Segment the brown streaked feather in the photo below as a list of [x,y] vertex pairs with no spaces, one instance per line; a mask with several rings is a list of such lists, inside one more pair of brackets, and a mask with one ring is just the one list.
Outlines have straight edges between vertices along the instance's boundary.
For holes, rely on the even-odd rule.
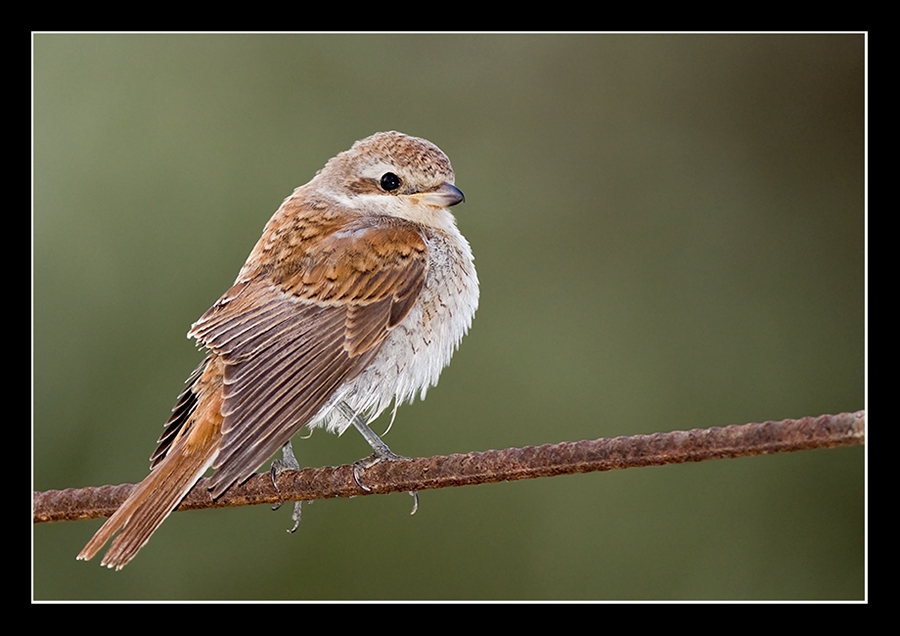
[[[214,358],[208,358],[201,366],[202,370],[191,387],[182,394],[192,393],[198,397],[193,403],[202,405],[192,410],[194,416],[189,423],[167,429],[163,436],[166,440],[154,455],[154,469],[132,492],[128,498],[104,524],[78,555],[78,559],[90,560],[118,530],[122,529],[104,556],[100,564],[119,570],[132,559],[213,462],[220,446],[221,434],[221,389],[223,369]],[[165,456],[158,454],[165,448]]]
[[342,229],[303,241],[296,258],[278,260],[256,270],[249,279],[239,281],[192,327],[191,334],[225,362],[222,440],[211,491],[217,497],[234,483],[244,480],[283,445],[327,404],[338,388],[361,371],[378,350],[389,332],[409,313],[422,288],[426,273],[426,242],[412,223],[385,217],[341,224]]
[[290,295],[323,303],[346,301],[358,304],[394,297],[401,298],[414,290],[417,295],[424,281],[426,243],[420,232],[412,223],[391,217],[369,217],[349,224],[342,229],[316,239],[295,257],[278,262],[271,269],[271,281]]
[[198,398],[195,385],[210,361],[208,356],[191,374],[185,382],[187,386],[178,397],[170,417],[165,424],[165,428],[157,443],[157,448],[150,458],[150,469],[153,470],[165,457],[176,439],[189,422],[197,406]]

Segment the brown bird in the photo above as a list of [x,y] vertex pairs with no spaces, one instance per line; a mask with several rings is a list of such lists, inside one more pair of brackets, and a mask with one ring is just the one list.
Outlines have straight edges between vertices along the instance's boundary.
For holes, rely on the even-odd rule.
[[209,353],[189,378],[151,458],[151,471],[81,551],[77,559],[91,559],[121,527],[101,565],[122,569],[209,468],[214,468],[210,489],[215,498],[253,474],[275,451],[286,445],[300,428],[321,426],[340,434],[353,423],[374,447],[374,461],[396,457],[366,425],[390,405],[425,397],[468,329],[478,304],[478,282],[471,251],[448,208],[465,200],[446,154],[427,140],[388,131],[363,139],[327,162],[310,182],[296,189],[275,212],[232,286],[188,331]]

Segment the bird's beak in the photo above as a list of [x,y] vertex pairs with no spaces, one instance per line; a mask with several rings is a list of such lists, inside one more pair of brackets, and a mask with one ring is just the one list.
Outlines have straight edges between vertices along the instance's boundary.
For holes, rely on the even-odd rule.
[[465,197],[462,191],[452,184],[445,182],[433,191],[418,193],[411,196],[427,204],[442,207],[449,207],[465,201]]

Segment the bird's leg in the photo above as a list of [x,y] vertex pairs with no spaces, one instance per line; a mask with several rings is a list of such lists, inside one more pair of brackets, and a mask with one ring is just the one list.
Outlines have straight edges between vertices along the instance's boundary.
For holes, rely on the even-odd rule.
[[[277,475],[286,470],[292,470],[299,471],[301,467],[293,452],[290,439],[282,448],[283,458],[280,460],[273,460],[270,473],[273,484],[277,490],[277,484],[276,479]],[[292,533],[296,531],[299,525],[301,518],[301,501],[295,501],[293,506],[292,519],[294,524],[287,532]],[[273,510],[279,509],[282,504],[273,505]]]
[[[367,492],[372,490],[361,483],[359,471],[369,468],[382,461],[393,461],[408,458],[395,454],[351,407],[342,401],[336,406],[342,415],[354,425],[373,450],[373,455],[353,463],[353,470],[354,480],[358,486]],[[409,491],[410,495],[415,499],[411,516],[418,510],[418,491]]]

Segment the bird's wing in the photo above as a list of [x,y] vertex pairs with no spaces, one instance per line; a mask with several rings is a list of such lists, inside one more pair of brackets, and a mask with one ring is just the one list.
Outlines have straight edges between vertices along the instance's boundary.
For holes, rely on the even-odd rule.
[[240,280],[194,324],[189,334],[225,361],[222,442],[214,467],[213,496],[218,496],[234,483],[244,480],[285,443],[327,403],[339,386],[362,371],[377,352],[390,330],[407,316],[423,287],[427,270],[426,243],[419,231],[404,222],[361,222],[316,239],[316,245],[304,250],[301,258],[262,269],[246,280]]

